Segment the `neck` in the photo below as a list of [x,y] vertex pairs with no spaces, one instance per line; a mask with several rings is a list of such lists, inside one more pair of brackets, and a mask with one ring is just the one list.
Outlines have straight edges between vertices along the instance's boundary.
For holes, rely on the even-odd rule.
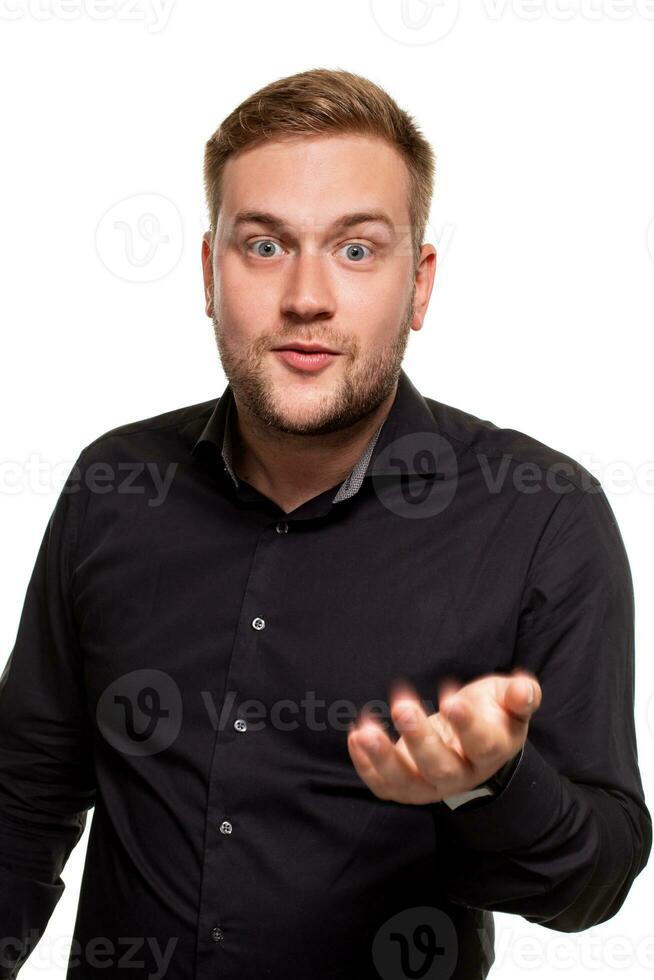
[[393,403],[398,384],[374,412],[359,420],[350,427],[320,436],[311,436],[275,431],[264,425],[233,397],[236,412],[232,413],[232,427],[231,431],[233,468],[237,477],[249,483],[288,513],[307,500],[342,482],[350,473],[370,440],[388,414]]

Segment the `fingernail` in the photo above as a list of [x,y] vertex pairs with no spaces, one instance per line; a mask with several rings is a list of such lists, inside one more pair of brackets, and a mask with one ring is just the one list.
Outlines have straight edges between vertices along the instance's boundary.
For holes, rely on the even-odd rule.
[[528,692],[527,704],[530,705],[533,703],[534,699],[534,687],[532,683],[530,681],[529,685]]
[[379,736],[375,733],[367,736],[366,741],[366,748],[373,753],[377,753],[380,748],[380,740]]
[[416,716],[415,710],[412,705],[408,705],[401,710],[398,715],[399,721],[403,724],[410,724],[415,720]]

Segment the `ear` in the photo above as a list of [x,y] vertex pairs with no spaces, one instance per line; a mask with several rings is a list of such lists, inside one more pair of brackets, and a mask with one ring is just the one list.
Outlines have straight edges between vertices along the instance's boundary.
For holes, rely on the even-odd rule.
[[212,317],[213,313],[213,254],[211,246],[211,239],[210,232],[205,232],[202,239],[201,255],[205,297],[205,312],[207,316]]
[[437,258],[436,248],[431,244],[427,243],[422,246],[420,258],[415,272],[415,286],[416,290],[414,302],[414,313],[412,325],[413,330],[420,330],[423,324],[434,283]]

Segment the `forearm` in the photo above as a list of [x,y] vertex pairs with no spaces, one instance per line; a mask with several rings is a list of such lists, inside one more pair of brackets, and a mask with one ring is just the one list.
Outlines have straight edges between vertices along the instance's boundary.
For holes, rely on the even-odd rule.
[[82,652],[75,619],[72,588],[76,534],[79,526],[78,494],[62,492],[44,532],[26,592],[15,643],[0,677],[0,978],[12,978],[38,941],[65,887],[59,875],[84,829],[88,810],[95,804],[96,792],[91,720],[86,705]]
[[86,822],[86,811],[51,824],[49,832],[45,833],[43,825],[37,830],[28,820],[21,826],[8,823],[5,815],[0,814],[0,979],[5,980],[15,977],[17,971],[41,937],[65,887],[60,875],[71,851],[82,835]]
[[510,783],[496,799],[471,803],[453,812],[438,803],[437,820],[446,840],[451,834],[453,846],[444,849],[450,857],[441,873],[445,876],[448,895],[457,903],[473,907],[518,914],[535,923],[564,932],[580,931],[612,917],[619,909],[634,879],[647,862],[652,842],[651,820],[648,811],[627,795],[579,783],[559,775],[528,739],[523,758]]
[[42,935],[65,886],[60,880],[57,885],[24,877],[0,866],[0,919],[2,926],[0,933],[0,979],[5,980],[13,980],[18,969],[27,958]]

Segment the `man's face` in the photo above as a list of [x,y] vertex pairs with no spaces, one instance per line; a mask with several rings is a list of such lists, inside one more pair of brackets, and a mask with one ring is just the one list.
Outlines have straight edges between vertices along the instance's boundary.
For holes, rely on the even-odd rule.
[[[282,432],[316,436],[348,427],[371,413],[393,392],[411,329],[420,329],[433,281],[434,261],[423,261],[422,273],[415,277],[408,212],[408,170],[398,152],[382,140],[356,135],[338,135],[269,142],[229,159],[224,172],[223,197],[212,257],[206,233],[203,243],[203,264],[208,314],[212,316],[222,367],[238,402],[264,424]],[[275,349],[295,343],[319,344],[337,352],[313,372],[290,363]],[[347,226],[339,222],[346,216],[380,211],[390,220],[360,220]],[[419,309],[415,309],[417,280],[419,287]],[[279,224],[264,220],[266,215],[279,219]],[[426,250],[435,258],[433,246],[422,246]]]

